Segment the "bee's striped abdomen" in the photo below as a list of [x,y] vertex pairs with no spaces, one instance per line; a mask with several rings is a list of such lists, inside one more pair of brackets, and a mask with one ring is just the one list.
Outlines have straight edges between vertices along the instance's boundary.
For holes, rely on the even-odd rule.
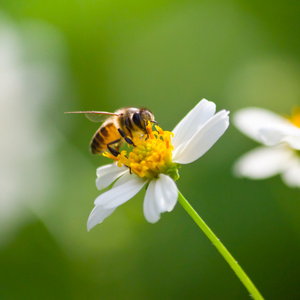
[[[90,149],[93,154],[99,154],[103,152],[108,150],[107,145],[107,144],[117,140],[121,137],[117,127],[114,123],[113,121],[108,121],[102,124],[102,125],[94,135],[91,141],[90,145]],[[120,143],[116,143],[117,148],[118,147]]]

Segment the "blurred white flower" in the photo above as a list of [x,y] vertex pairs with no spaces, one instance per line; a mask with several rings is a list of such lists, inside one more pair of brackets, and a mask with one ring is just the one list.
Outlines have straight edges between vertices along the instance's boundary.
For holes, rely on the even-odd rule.
[[[0,155],[1,159],[0,178],[0,247],[3,240],[13,238],[13,233],[23,221],[28,220],[33,213],[27,213],[32,210],[36,213],[46,206],[46,197],[52,182],[52,169],[54,165],[47,156],[57,141],[57,135],[47,120],[43,118],[43,114],[55,96],[53,92],[59,90],[58,83],[61,77],[53,61],[45,59],[38,59],[39,51],[34,51],[35,46],[40,48],[46,38],[51,45],[50,30],[45,32],[40,24],[29,23],[19,28],[1,15],[0,30],[0,114],[1,142]],[[35,38],[39,40],[38,46],[32,43]],[[44,55],[52,50],[43,51]],[[28,47],[32,50],[28,54]]]
[[254,108],[245,108],[238,111],[233,115],[233,121],[236,127],[242,132],[258,142],[264,145],[253,150],[238,159],[234,166],[234,171],[237,176],[246,177],[253,179],[264,179],[275,175],[280,174],[284,182],[291,187],[300,187],[300,113],[295,111],[291,118],[285,118],[265,109],[252,107]]
[[[145,139],[141,139],[138,137],[134,140],[135,148],[127,155],[126,151],[122,151],[120,155],[116,158],[109,154],[104,155],[116,160],[117,164],[106,165],[97,169],[97,177],[96,184],[98,189],[101,190],[107,187],[118,179],[110,190],[100,195],[94,202],[95,206],[89,217],[87,225],[88,231],[113,213],[116,208],[130,199],[134,196],[148,183],[144,201],[144,214],[147,221],[151,223],[157,222],[160,218],[160,213],[172,211],[177,202],[178,192],[175,182],[179,177],[178,172],[178,168],[179,164],[187,164],[196,160],[208,151],[223,134],[229,126],[229,112],[225,110],[220,111],[215,114],[216,110],[216,105],[212,102],[202,99],[175,128],[172,133],[163,130],[157,126],[157,131],[152,132],[151,126],[148,127],[149,134],[149,138]],[[170,137],[174,134],[173,138]]]

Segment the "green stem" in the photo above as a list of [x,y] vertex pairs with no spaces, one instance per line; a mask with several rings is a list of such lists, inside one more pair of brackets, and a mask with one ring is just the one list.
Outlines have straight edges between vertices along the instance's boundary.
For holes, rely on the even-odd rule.
[[183,196],[179,191],[178,201],[193,219],[218,250],[220,253],[228,263],[238,277],[247,289],[251,295],[255,300],[262,300],[264,299],[259,292],[250,279],[239,265],[238,263],[228,251],[225,247],[211,230],[201,218],[189,203]]

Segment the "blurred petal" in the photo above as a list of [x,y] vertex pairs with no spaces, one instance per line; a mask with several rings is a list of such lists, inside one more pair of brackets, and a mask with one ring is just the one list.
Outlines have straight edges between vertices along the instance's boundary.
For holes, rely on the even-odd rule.
[[115,164],[108,164],[110,165],[105,165],[97,169],[97,174],[98,178],[96,180],[96,185],[99,190],[101,190],[107,187],[112,183],[118,178],[125,173],[128,172],[128,168],[124,167],[125,166],[119,167]]
[[146,192],[144,203],[144,213],[145,217],[148,222],[153,223],[157,222],[160,218],[160,214],[165,212],[169,212],[173,210],[177,202],[178,196],[178,190],[176,185],[173,179],[168,176],[164,174],[160,174],[158,179],[153,179],[150,183]]
[[193,162],[207,152],[216,142],[223,134],[229,126],[229,111],[222,110],[209,119],[193,136],[185,145],[174,150],[173,155],[173,161],[181,164],[185,164]]
[[[97,197],[94,203],[96,205],[100,205],[107,209],[115,208],[120,205],[124,203],[130,199],[138,193],[143,187],[146,183],[148,181],[133,174],[126,173],[119,179],[113,187],[113,188]],[[119,180],[122,180],[122,184],[118,184]]]
[[116,208],[109,209],[105,209],[100,205],[96,205],[98,206],[95,206],[90,215],[87,224],[87,230],[90,231],[90,229],[97,225],[97,224],[102,223],[105,218],[106,218],[114,212]]
[[175,149],[181,145],[186,143],[198,130],[201,126],[215,114],[216,109],[216,105],[212,102],[203,99],[179,122],[172,132],[174,133],[174,138],[172,138],[172,144]]
[[281,175],[283,180],[286,184],[287,185],[291,187],[300,187],[300,161],[299,157],[295,157],[291,162],[291,167],[288,169]]
[[294,153],[287,148],[278,146],[280,147],[259,147],[247,153],[238,159],[234,166],[234,171],[235,175],[243,177],[247,177],[253,179],[262,179],[270,177],[280,173],[289,167],[290,161]]
[[277,126],[277,128],[265,128],[260,130],[262,142],[266,145],[271,146],[276,145],[280,143],[285,142],[295,149],[300,150],[300,128],[297,127],[293,125],[288,125],[290,126]]
[[242,132],[258,142],[262,142],[260,130],[263,128],[269,128],[281,126],[289,126],[290,122],[284,118],[268,110],[260,108],[252,107],[248,107],[250,108],[245,108],[238,111],[233,115],[233,121],[236,127]]

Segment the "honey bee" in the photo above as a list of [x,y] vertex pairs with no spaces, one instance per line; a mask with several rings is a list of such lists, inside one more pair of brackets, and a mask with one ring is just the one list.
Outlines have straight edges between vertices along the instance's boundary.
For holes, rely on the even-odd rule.
[[90,145],[90,150],[92,154],[100,154],[108,150],[113,156],[118,156],[120,147],[125,142],[133,146],[132,137],[138,135],[144,136],[142,135],[148,134],[147,127],[148,121],[157,124],[152,113],[148,109],[142,108],[122,108],[113,113],[98,111],[83,111],[65,112],[68,113],[84,113],[88,119],[94,122],[99,122],[103,121],[103,117],[109,116],[106,119],[93,136]]

